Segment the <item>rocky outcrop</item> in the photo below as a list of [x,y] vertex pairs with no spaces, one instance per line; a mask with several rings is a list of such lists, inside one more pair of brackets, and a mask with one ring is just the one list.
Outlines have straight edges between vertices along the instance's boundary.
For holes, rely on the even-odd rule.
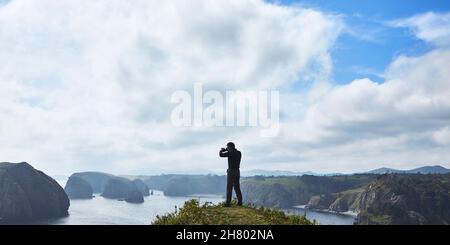
[[130,192],[129,192],[125,201],[131,203],[142,203],[144,202],[144,198],[141,191],[135,190]]
[[355,190],[350,190],[340,193],[334,202],[329,206],[329,210],[333,212],[346,212],[350,211],[354,212],[358,212],[360,211],[359,200],[361,194],[363,190],[364,189],[353,189]]
[[101,172],[78,172],[80,173],[76,173],[72,174],[72,176],[81,178],[82,179],[89,183],[92,188],[94,193],[102,193],[106,184],[111,178],[115,178],[115,176],[113,175]]
[[342,192],[313,196],[310,200],[306,206],[306,208],[314,210],[320,210],[334,212],[349,212],[347,211],[358,212],[359,210],[359,198],[361,193],[364,189],[353,189]]
[[125,178],[118,177],[114,177],[109,180],[108,181],[105,185],[103,193],[101,195],[106,198],[119,199],[124,199],[125,201],[136,202],[142,198],[142,203],[143,201],[143,197],[142,193],[141,193],[133,182]]
[[339,194],[334,193],[332,194],[328,194],[313,196],[310,200],[306,206],[306,208],[316,210],[329,210],[330,206],[331,205],[335,202],[339,195]]
[[241,185],[241,189],[243,193],[243,199],[244,203],[250,203],[263,206],[271,207],[288,208],[294,206],[297,200],[296,196],[292,194],[296,191],[289,188],[289,187],[279,183],[260,185],[262,184],[251,182],[245,182]]
[[117,199],[122,199],[126,198],[131,191],[136,190],[137,190],[136,186],[129,180],[124,178],[119,177],[115,177],[108,180],[105,185],[103,192],[101,196],[108,198]]
[[378,177],[363,188],[358,188],[337,193],[313,196],[306,207],[313,209],[323,210],[337,212],[343,212],[352,211],[358,213],[355,224],[374,225],[413,225],[436,224],[450,224],[450,174],[432,174],[428,175],[416,174],[385,174]]
[[96,193],[101,193],[101,196],[107,198],[123,200],[132,203],[140,203],[144,202],[144,195],[149,196],[149,190],[146,184],[141,179],[136,179],[132,181],[126,178],[120,177],[105,173],[99,172],[81,172],[72,174],[66,186],[67,189],[70,179],[74,179],[77,182],[71,183],[73,192],[79,192],[70,194],[76,196],[82,196],[77,198],[83,198],[87,196],[89,187]]
[[[255,177],[246,179],[242,181],[241,187],[243,194],[244,202],[263,206],[289,208],[296,205],[307,205],[313,196],[322,195],[322,198],[316,199],[310,205],[319,205],[325,207],[331,205],[339,196],[328,196],[337,193],[344,192],[347,190],[359,188],[363,187],[378,176],[376,175],[364,174],[347,175],[345,176],[310,176],[306,175],[300,176],[269,177],[259,178]],[[335,208],[339,208],[337,205]]]
[[142,194],[142,195],[147,196],[151,195],[150,194],[149,189],[147,186],[142,180],[138,179],[134,179],[132,182],[134,183],[137,188]]
[[440,175],[408,175],[386,174],[379,177],[367,186],[360,196],[359,201],[359,209],[361,210],[356,219],[355,224],[435,224],[450,224],[450,174]]
[[53,179],[42,172],[35,169],[27,163],[24,162],[20,163],[0,163],[0,223],[6,224],[30,221],[39,219],[60,217],[68,215],[68,209],[70,204],[67,196],[62,187]]
[[71,176],[68,180],[64,189],[66,193],[70,199],[88,199],[93,197],[93,190],[91,186],[88,182],[81,178],[76,176]]

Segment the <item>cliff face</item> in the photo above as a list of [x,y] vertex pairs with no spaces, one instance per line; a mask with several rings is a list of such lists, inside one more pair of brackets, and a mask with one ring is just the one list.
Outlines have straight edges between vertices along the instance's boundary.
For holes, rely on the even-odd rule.
[[35,169],[27,163],[23,162],[21,163],[0,163],[0,223],[11,223],[36,220],[36,219],[51,218],[67,216],[70,203],[68,197],[60,185],[53,179],[42,172]]
[[303,198],[302,193],[300,193],[296,190],[284,185],[278,183],[270,184],[264,184],[252,182],[245,182],[241,184],[241,188],[243,195],[243,199],[244,203],[250,203],[263,206],[270,207],[277,207],[282,208],[291,207],[300,202]]
[[70,199],[88,199],[93,197],[93,190],[90,184],[86,181],[79,177],[73,176],[71,176],[68,180],[64,189]]
[[131,203],[142,203],[144,202],[144,198],[142,194],[143,193],[137,190],[133,190],[135,191],[131,191],[128,193],[126,198],[125,201]]
[[318,176],[284,177],[262,177],[245,179],[242,184],[242,188],[244,196],[244,201],[264,206],[287,207],[305,204],[310,208],[338,212],[354,211],[359,212],[355,224],[450,224],[450,174],[435,174],[431,175],[411,174],[389,174],[387,175],[362,175],[322,177]]
[[369,184],[361,194],[359,201],[360,211],[355,224],[450,224],[450,174],[442,175],[390,175],[381,175],[373,182]]
[[359,203],[359,199],[361,194],[364,189],[353,189],[341,192],[322,195],[313,196],[310,200],[306,206],[307,208],[315,210],[324,210],[334,212],[345,212],[349,211],[358,212],[360,209]]
[[146,196],[150,196],[149,189],[147,186],[142,180],[138,179],[134,179],[132,182],[134,183],[137,188],[142,194],[142,195]]
[[330,206],[334,203],[339,196],[339,194],[335,193],[331,194],[329,194],[319,195],[311,197],[311,198],[306,206],[306,208],[316,210],[329,210]]
[[128,202],[139,203],[144,202],[143,196],[134,183],[128,179],[119,177],[115,177],[110,179],[106,184],[103,192],[101,195],[106,198],[120,199],[124,199]]
[[350,190],[340,193],[335,201],[329,206],[329,210],[335,212],[346,212],[348,211],[359,212],[360,210],[359,202],[361,194],[363,190],[364,189],[353,189],[355,190]]
[[[308,203],[313,196],[320,195],[324,198],[330,198],[327,204],[332,205],[331,199],[334,200],[340,196],[329,197],[328,195],[335,193],[343,192],[350,189],[361,188],[371,181],[376,178],[376,175],[363,175],[341,176],[308,176],[308,175],[292,177],[255,177],[244,180],[241,184],[245,202],[249,202],[258,205],[287,208],[297,205],[303,205]],[[312,201],[318,201],[322,207],[326,207],[324,200],[318,199]],[[335,208],[340,208],[337,203]],[[339,200],[344,201],[345,199]]]

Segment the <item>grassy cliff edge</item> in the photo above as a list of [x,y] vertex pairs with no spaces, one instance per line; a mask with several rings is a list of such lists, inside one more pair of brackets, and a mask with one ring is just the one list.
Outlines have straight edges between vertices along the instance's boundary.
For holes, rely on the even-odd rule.
[[193,199],[185,202],[184,206],[172,213],[157,217],[153,224],[156,225],[312,225],[316,222],[308,220],[305,216],[291,215],[286,215],[282,210],[261,207],[257,207],[250,205],[238,206],[234,204],[230,207],[226,207],[222,204],[212,205],[214,204],[208,203],[200,204],[197,199]]

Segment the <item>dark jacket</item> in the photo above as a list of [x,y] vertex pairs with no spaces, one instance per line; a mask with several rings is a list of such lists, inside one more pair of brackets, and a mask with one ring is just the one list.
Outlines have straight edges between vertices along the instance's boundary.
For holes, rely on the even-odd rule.
[[219,153],[220,157],[227,157],[228,159],[228,169],[238,169],[240,168],[240,164],[241,158],[242,157],[241,152],[235,149],[236,150],[228,151],[220,151]]

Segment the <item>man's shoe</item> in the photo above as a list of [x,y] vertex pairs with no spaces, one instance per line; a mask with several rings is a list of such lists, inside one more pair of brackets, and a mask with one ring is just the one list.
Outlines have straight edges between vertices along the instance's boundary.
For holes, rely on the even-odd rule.
[[231,205],[229,204],[224,204],[224,207],[231,207]]
[[236,205],[241,206],[242,206],[242,203],[239,203]]

